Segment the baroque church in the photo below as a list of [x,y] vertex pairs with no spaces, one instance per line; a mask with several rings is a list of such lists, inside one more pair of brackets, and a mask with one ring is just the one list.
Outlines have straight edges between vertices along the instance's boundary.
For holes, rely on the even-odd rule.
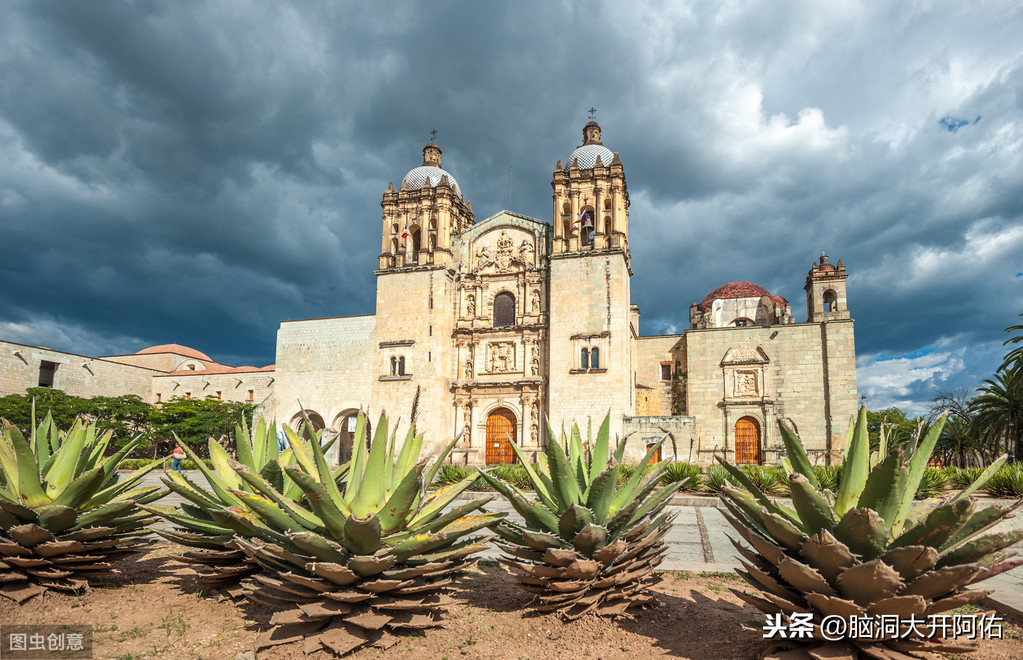
[[682,334],[641,336],[639,307],[631,303],[630,204],[623,161],[603,144],[600,126],[592,120],[583,127],[582,143],[553,169],[551,218],[540,220],[505,210],[478,222],[455,177],[443,169],[441,148],[432,141],[423,148],[423,161],[383,193],[375,314],[283,321],[277,333],[276,364],[260,368],[223,365],[194,349],[169,343],[132,354],[93,358],[0,340],[0,397],[42,384],[79,396],[134,394],[155,403],[177,397],[201,397],[254,402],[261,415],[296,427],[304,419],[341,436],[335,460],[346,460],[357,413],[365,410],[373,421],[383,411],[406,427],[416,398],[417,428],[435,449],[460,436],[450,460],[464,464],[489,464],[514,461],[509,437],[531,457],[548,443],[546,421],[557,431],[574,423],[597,426],[610,410],[612,434],[632,436],[626,460],[639,461],[648,446],[669,433],[660,457],[709,464],[715,455],[741,463],[776,463],[783,450],[777,421],[784,416],[794,420],[813,460],[823,463],[838,458],[857,401],[853,323],[847,306],[845,265],[820,256],[805,275],[806,320],[797,323],[790,302],[750,282],[729,282],[689,306],[690,328]]
[[553,169],[551,218],[545,221],[505,210],[478,222],[455,177],[443,169],[441,148],[432,141],[423,148],[423,162],[384,192],[375,315],[287,321],[279,328],[272,409],[277,419],[295,423],[304,415],[342,434],[342,447],[350,446],[350,432],[359,409],[408,417],[418,390],[417,426],[436,447],[460,434],[452,459],[456,463],[489,464],[514,460],[508,437],[532,456],[548,442],[545,420],[553,427],[597,425],[610,410],[612,434],[634,434],[628,457],[637,461],[648,446],[669,431],[673,440],[661,449],[664,456],[708,464],[715,454],[741,462],[776,463],[782,446],[776,420],[791,416],[816,459],[837,455],[856,406],[855,352],[852,320],[847,307],[845,265],[822,256],[806,274],[807,320],[796,323],[789,302],[749,282],[732,282],[717,289],[690,307],[691,330],[677,335],[641,336],[639,307],[631,303],[630,204],[624,166],[618,154],[603,145],[600,125],[592,120],[583,127],[582,144]]

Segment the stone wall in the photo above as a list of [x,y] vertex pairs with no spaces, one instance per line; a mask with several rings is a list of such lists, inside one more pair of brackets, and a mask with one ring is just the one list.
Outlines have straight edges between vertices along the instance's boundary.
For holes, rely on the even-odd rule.
[[372,380],[376,373],[374,362],[377,352],[373,347],[374,315],[364,315],[282,322],[277,334],[277,357],[273,395],[263,407],[265,417],[276,417],[279,423],[290,423],[300,411],[299,398],[306,410],[316,412],[330,428],[348,411],[366,408],[378,414],[380,407],[371,407]]
[[[622,253],[612,252],[593,254],[569,254],[552,256],[550,272],[549,401],[548,413],[554,428],[578,422],[582,427],[588,418],[598,424],[610,409],[612,413],[611,429],[613,434],[622,434],[624,417],[633,415],[635,400],[633,369],[634,342],[630,326],[630,274]],[[600,347],[600,369],[581,370],[581,348],[594,346]]]
[[193,374],[158,374],[152,380],[151,392],[147,400],[151,402],[168,401],[175,397],[190,398],[203,398],[210,397],[225,401],[251,403],[258,405],[263,405],[274,392],[275,371],[246,371],[244,372],[218,373],[197,372]]
[[661,365],[666,364],[670,365],[672,378],[676,377],[675,363],[684,343],[683,335],[659,335],[661,336],[638,337],[635,341],[635,362],[634,367],[636,386],[636,406],[635,415],[640,416],[669,416],[681,412],[673,409],[672,380],[662,380]]
[[53,387],[74,396],[86,398],[98,396],[117,396],[133,394],[149,401],[152,377],[158,373],[152,370],[118,363],[101,358],[94,358],[38,347],[29,346],[0,340],[0,396],[15,394],[24,394],[27,389],[39,386],[40,370],[43,361],[58,365],[53,374]]

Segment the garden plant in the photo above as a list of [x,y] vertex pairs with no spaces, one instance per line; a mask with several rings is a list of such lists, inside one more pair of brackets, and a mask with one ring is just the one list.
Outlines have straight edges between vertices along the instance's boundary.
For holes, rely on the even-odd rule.
[[116,471],[121,460],[143,441],[138,437],[110,456],[104,455],[113,433],[96,434],[96,426],[78,419],[67,432],[60,432],[49,415],[37,426],[33,423],[28,439],[14,426],[4,421],[0,434],[0,589],[0,595],[21,603],[49,589],[75,593],[87,589],[89,578],[112,570],[111,561],[139,551],[146,544],[139,538],[153,517],[138,507],[162,497],[166,493],[157,487],[136,488],[145,474],[159,465],[148,466],[121,478]]
[[[228,453],[216,440],[210,439],[208,446],[213,469],[209,468],[186,443],[181,445],[206,479],[207,488],[198,485],[176,471],[165,471],[162,481],[169,489],[187,500],[177,508],[150,506],[145,509],[174,524],[176,530],[154,529],[157,534],[187,548],[172,558],[196,566],[199,584],[222,590],[233,598],[242,597],[241,580],[259,570],[258,564],[248,558],[234,543],[235,534],[252,535],[247,529],[232,522],[219,523],[208,511],[243,506],[241,498],[230,491],[235,488],[251,493],[258,492],[238,476],[230,463]],[[287,501],[296,502],[304,498],[304,492],[282,469],[312,455],[302,452],[297,453],[289,448],[279,451],[276,423],[253,420],[250,432],[243,423],[236,426],[234,442],[238,463],[267,480]],[[349,467],[346,463],[331,469],[331,477],[335,482],[343,479]],[[288,427],[283,427],[291,445],[307,443]],[[321,434],[307,426],[305,433],[318,444]],[[311,471],[316,468],[310,463],[306,467]]]
[[[756,596],[735,590],[735,594],[767,614],[789,624],[796,613],[811,613],[817,625],[825,617],[895,615],[902,620],[943,612],[981,600],[991,592],[966,588],[1023,563],[1002,550],[1023,538],[1023,530],[979,536],[1011,513],[1019,505],[980,507],[969,496],[984,486],[1006,460],[1004,455],[964,490],[941,499],[914,501],[945,419],[940,419],[923,438],[915,438],[905,447],[887,448],[883,436],[877,453],[870,453],[865,410],[861,409],[848,439],[840,486],[835,496],[821,487],[791,421],[780,422],[791,472],[788,477],[792,509],[766,497],[739,468],[721,461],[742,488],[725,485],[720,489],[728,520],[750,547],[733,541],[744,559],[740,575],[760,593]],[[788,639],[789,651],[777,654],[777,658],[925,658],[939,652],[961,653],[975,649],[975,642],[938,636],[926,637],[922,631],[902,627],[899,635],[847,636],[832,642],[824,638],[818,625],[810,639]]]
[[610,454],[610,415],[606,416],[594,439],[590,433],[585,444],[576,425],[569,434],[562,432],[560,441],[548,425],[548,445],[539,463],[531,466],[515,442],[511,445],[531,480],[538,502],[514,485],[481,470],[482,477],[504,496],[525,521],[524,527],[504,520],[496,529],[503,542],[496,542],[506,556],[502,559],[525,590],[537,595],[535,610],[556,611],[573,620],[589,612],[612,616],[624,613],[629,606],[648,602],[652,597],[644,591],[661,579],[652,573],[661,562],[666,549],[663,540],[675,515],[662,512],[674,494],[686,484],[684,479],[658,488],[665,474],[664,463],[658,463],[652,471],[645,470],[665,439],[653,445],[625,483],[619,485],[619,471],[627,440],[621,440]]
[[214,520],[237,531],[233,544],[263,569],[243,582],[246,598],[277,610],[271,621],[273,628],[257,642],[258,647],[303,640],[307,653],[321,650],[341,655],[367,644],[386,648],[397,641],[394,631],[424,629],[441,625],[437,610],[451,600],[444,592],[472,555],[485,547],[473,533],[496,524],[503,515],[478,512],[489,499],[477,499],[445,509],[476,479],[476,474],[427,494],[426,490],[455,441],[448,445],[431,468],[426,469],[430,456],[420,457],[423,438],[411,426],[399,450],[396,431],[389,436],[387,419],[380,417],[369,450],[366,441],[366,419],[358,416],[352,458],[346,480],[339,485],[317,441],[306,444],[289,435],[296,462],[280,469],[305,495],[301,502],[288,497],[276,483],[237,461],[228,459],[224,472],[218,476],[238,503],[224,508],[220,502],[206,510]]

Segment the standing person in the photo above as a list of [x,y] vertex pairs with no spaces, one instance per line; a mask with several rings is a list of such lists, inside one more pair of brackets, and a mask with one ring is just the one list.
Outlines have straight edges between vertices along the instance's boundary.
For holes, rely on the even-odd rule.
[[182,472],[181,467],[181,463],[187,456],[180,445],[176,444],[171,456],[172,460],[172,469],[180,473]]

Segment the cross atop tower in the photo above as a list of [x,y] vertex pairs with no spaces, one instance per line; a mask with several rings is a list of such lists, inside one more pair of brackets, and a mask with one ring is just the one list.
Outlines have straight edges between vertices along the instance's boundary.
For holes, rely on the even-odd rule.
[[432,129],[430,132],[431,136],[431,141],[435,141],[436,133],[437,135],[437,131],[436,129]]
[[594,120],[596,111],[596,109],[591,106],[591,107],[588,111],[590,120]]

